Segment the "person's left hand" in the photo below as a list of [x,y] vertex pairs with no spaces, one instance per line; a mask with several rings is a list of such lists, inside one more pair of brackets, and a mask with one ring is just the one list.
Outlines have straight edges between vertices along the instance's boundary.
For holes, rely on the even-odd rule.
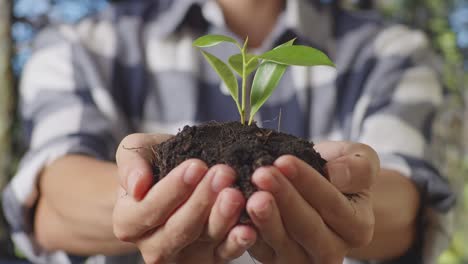
[[354,143],[340,142],[324,142],[314,147],[328,162],[326,166],[330,182],[310,166],[298,158],[289,155],[281,157],[275,161],[274,166],[258,168],[253,174],[252,180],[259,190],[250,197],[247,203],[247,211],[258,231],[260,238],[249,251],[260,262],[269,264],[290,263],[300,264],[311,263],[329,264],[342,263],[344,258],[352,248],[358,248],[369,244],[373,237],[374,225],[374,215],[371,200],[371,188],[380,168],[379,159],[375,151],[366,145]]

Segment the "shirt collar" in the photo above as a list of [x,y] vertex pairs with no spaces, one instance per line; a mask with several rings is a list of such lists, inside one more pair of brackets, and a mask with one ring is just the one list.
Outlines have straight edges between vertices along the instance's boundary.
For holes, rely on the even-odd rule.
[[[282,31],[291,30],[297,35],[322,49],[326,50],[330,53],[334,53],[333,22],[333,17],[332,6],[329,4],[319,4],[317,0],[286,0],[286,7],[277,26]],[[199,19],[208,21],[214,25],[224,27],[224,18],[215,0],[172,0],[170,6],[164,12],[160,14],[155,22],[163,24],[158,27],[159,33],[166,36],[174,32],[183,24],[187,21],[191,10],[196,6],[200,12],[195,15],[201,16]]]
[[287,0],[285,18],[286,27],[291,30],[299,36],[312,44],[316,45],[321,49],[325,49],[332,53],[334,42],[333,30],[334,22],[332,7],[330,4],[319,4],[318,1],[306,0]]

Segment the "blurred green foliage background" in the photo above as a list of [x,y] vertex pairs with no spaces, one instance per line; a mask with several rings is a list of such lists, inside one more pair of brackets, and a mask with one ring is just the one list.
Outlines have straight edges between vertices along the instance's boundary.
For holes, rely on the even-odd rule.
[[440,141],[433,147],[437,150],[433,161],[439,164],[446,175],[450,178],[452,185],[458,196],[458,201],[455,213],[454,225],[455,231],[451,246],[437,261],[441,264],[449,264],[468,263],[468,132],[468,110],[466,106],[468,102],[468,1],[464,0],[380,0],[376,2],[376,7],[389,19],[404,23],[412,27],[424,30],[428,35],[434,49],[438,52],[440,63],[440,69],[443,74],[443,81],[449,92],[443,108],[435,125],[435,135]]

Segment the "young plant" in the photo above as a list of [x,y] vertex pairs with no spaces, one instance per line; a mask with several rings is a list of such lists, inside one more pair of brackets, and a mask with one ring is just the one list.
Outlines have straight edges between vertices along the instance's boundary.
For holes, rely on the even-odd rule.
[[[196,39],[193,43],[194,47],[205,48],[214,46],[223,43],[231,43],[235,45],[239,48],[240,52],[229,57],[228,62],[229,66],[219,58],[203,50],[201,50],[202,54],[220,77],[227,87],[231,96],[235,102],[241,118],[241,123],[245,124],[247,118],[249,126],[252,122],[254,116],[265,102],[272,94],[289,65],[305,66],[313,66],[320,65],[335,66],[333,62],[322,52],[316,49],[307,46],[297,45],[293,45],[295,38],[271,50],[259,55],[251,54],[247,52],[248,42],[248,36],[242,46],[234,39],[230,37],[221,35],[206,35]],[[256,72],[251,86],[250,105],[250,112],[246,114],[246,82],[249,75],[256,70]],[[239,101],[239,91],[237,79],[233,72],[233,69],[241,78],[241,101]]]

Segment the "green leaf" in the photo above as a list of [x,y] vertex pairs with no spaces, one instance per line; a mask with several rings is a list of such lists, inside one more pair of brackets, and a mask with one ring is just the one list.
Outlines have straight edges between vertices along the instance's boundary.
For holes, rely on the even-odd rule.
[[259,64],[259,60],[257,56],[253,55],[252,54],[252,58],[251,56],[250,58],[248,53],[246,60],[247,58],[247,75],[249,75],[257,68]]
[[215,56],[205,51],[201,51],[203,55],[216,72],[220,77],[226,85],[231,95],[239,109],[238,86],[237,80],[235,76],[231,70],[228,65],[227,65],[221,60]]
[[333,62],[329,59],[327,55],[320,51],[316,49],[307,46],[297,45],[291,46],[281,46],[267,52],[259,56],[259,58],[281,64],[289,65],[306,66],[313,66],[320,65],[335,66]]
[[297,38],[294,38],[290,40],[289,41],[282,44],[274,48],[275,49],[286,46],[292,46],[296,39]]
[[209,47],[217,45],[223,42],[229,42],[235,44],[239,47],[239,45],[236,40],[230,37],[222,35],[217,35],[209,34],[211,35],[206,35],[201,37],[197,39],[193,42],[193,46],[201,48]]
[[[234,69],[239,76],[242,76],[243,65],[242,54],[239,53],[231,56],[228,61],[229,61],[229,65]],[[252,54],[247,54],[246,56],[247,66],[247,70],[246,74],[247,76],[251,74],[257,67],[259,63],[258,57]]]
[[[263,61],[257,70],[252,85],[250,100],[251,109],[250,110],[250,117],[249,124],[251,124],[254,116],[265,102],[269,98],[276,88],[280,80],[284,74],[287,68],[287,65],[279,64],[267,61]],[[274,50],[284,47],[292,46],[296,39],[294,38],[287,42],[277,46]]]
[[257,71],[254,78],[251,91],[250,104],[251,104],[250,117],[249,124],[251,124],[254,116],[260,108],[266,101],[271,95],[276,88],[280,80],[287,69],[287,65],[279,64],[273,62],[265,61],[260,65]]

